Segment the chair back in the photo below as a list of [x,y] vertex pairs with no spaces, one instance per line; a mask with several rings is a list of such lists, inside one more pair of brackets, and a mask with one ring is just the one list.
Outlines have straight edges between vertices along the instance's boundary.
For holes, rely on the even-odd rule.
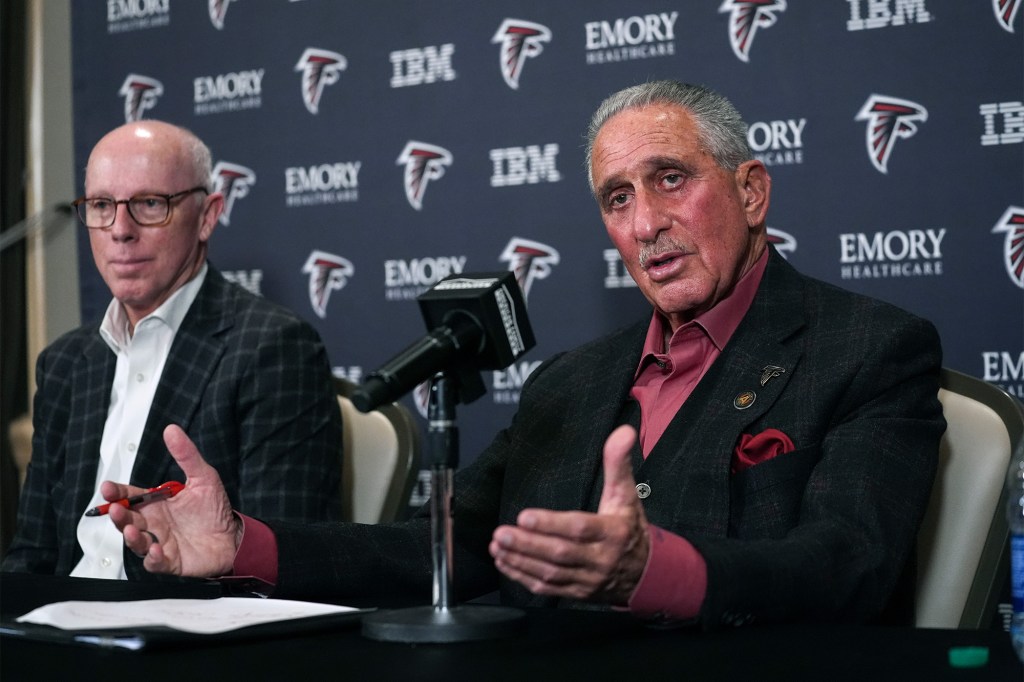
[[368,413],[361,413],[349,399],[356,385],[346,379],[336,378],[335,382],[342,416],[344,453],[342,476],[342,503],[344,520],[362,523],[384,523],[402,518],[416,478],[419,461],[420,441],[419,431],[408,410],[399,403],[388,403]]
[[1024,447],[1024,408],[1018,400],[993,384],[949,369],[943,369],[939,397],[947,423],[947,429],[941,441],[937,476],[918,540],[918,573],[914,623],[920,627],[975,629],[988,626],[993,620],[1000,598],[1008,584],[1008,525],[1005,512],[1006,499],[1005,482],[1011,455],[1018,448]]

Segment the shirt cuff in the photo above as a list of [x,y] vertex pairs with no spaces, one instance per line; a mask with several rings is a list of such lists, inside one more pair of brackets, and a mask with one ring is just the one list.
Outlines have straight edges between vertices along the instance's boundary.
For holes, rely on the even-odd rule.
[[276,585],[278,574],[278,549],[274,533],[266,524],[245,515],[235,512],[242,523],[242,537],[234,559],[233,568],[233,578],[254,578],[272,587]]
[[707,585],[707,570],[705,560],[689,541],[648,523],[650,551],[644,571],[628,603],[629,611],[639,617],[678,620],[693,619],[698,615],[706,593]]

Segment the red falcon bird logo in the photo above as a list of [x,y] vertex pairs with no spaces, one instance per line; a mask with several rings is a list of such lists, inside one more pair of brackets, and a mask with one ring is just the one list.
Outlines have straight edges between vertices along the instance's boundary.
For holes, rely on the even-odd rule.
[[1013,22],[1021,4],[1021,0],[992,0],[993,11],[1000,26],[1010,33],[1014,33]]
[[872,94],[854,119],[867,121],[866,136],[867,151],[874,166],[883,174],[887,173],[887,165],[896,139],[904,139],[912,137],[917,131],[917,122],[926,122],[928,115],[926,109],[918,104],[907,100]]
[[317,114],[320,99],[325,86],[337,82],[341,72],[347,68],[347,59],[339,53],[313,48],[307,48],[293,70],[303,73],[301,86],[303,101],[307,109],[313,114]]
[[788,258],[788,254],[794,252],[798,246],[795,237],[786,232],[768,226],[767,231],[767,239],[768,243],[773,244],[778,252],[784,257]]
[[119,90],[119,94],[124,98],[124,110],[126,123],[141,120],[145,111],[154,107],[158,99],[163,93],[163,87],[161,82],[152,78],[136,74],[129,74]]
[[224,26],[224,21],[228,6],[233,0],[208,0],[208,4],[209,14],[211,22],[216,29],[222,30]]
[[406,197],[412,207],[417,210],[421,210],[423,197],[429,181],[441,178],[444,174],[446,167],[452,163],[453,157],[447,150],[438,146],[416,141],[409,141],[395,163],[404,166],[403,180]]
[[551,40],[551,32],[546,26],[532,22],[514,19],[505,19],[490,41],[500,45],[499,56],[501,72],[506,84],[513,89],[518,89],[520,76],[526,58],[540,55],[543,49],[543,43]]
[[524,300],[528,298],[529,292],[534,281],[548,277],[553,267],[560,263],[559,253],[551,247],[542,243],[513,236],[500,256],[500,260],[510,263],[508,269],[512,272],[523,293]]
[[783,12],[787,9],[786,0],[725,0],[719,9],[720,13],[729,12],[729,35],[731,46],[735,55],[743,62],[748,62],[750,49],[757,29],[762,28],[767,28],[775,24],[777,20],[777,12]]
[[212,183],[215,191],[223,194],[225,202],[224,210],[219,218],[219,222],[226,226],[230,224],[230,215],[235,200],[243,198],[248,195],[250,188],[256,181],[255,173],[251,169],[235,164],[221,161],[217,163],[212,172]]
[[414,403],[419,414],[425,419],[429,418],[428,411],[429,407],[430,389],[431,381],[427,380],[417,385],[414,389],[412,394]]
[[354,273],[354,267],[350,261],[340,256],[317,250],[313,250],[302,268],[302,272],[309,275],[309,295],[311,304],[314,311],[320,318],[326,318],[326,307],[331,291],[341,289],[346,285],[348,280]]
[[1017,286],[1024,289],[1024,207],[1011,206],[1004,213],[992,230],[993,233],[1006,232],[1004,247],[1004,264],[1008,275]]

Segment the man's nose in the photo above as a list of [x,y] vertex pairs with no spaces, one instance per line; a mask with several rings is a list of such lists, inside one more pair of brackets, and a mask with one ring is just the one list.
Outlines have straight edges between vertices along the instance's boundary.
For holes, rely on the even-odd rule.
[[671,220],[668,215],[663,202],[649,192],[639,191],[635,194],[634,231],[638,240],[645,242],[652,242],[656,240],[660,232],[669,228],[671,224]]
[[116,241],[124,241],[133,239],[137,236],[139,227],[130,213],[126,203],[119,203],[115,205],[114,221],[109,230],[111,237]]

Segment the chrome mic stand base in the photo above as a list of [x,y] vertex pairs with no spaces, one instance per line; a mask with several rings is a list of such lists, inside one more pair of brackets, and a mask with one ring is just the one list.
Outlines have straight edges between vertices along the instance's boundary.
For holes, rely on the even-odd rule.
[[[479,395],[482,391],[482,383],[478,387],[461,385],[449,375],[440,372],[431,382],[429,403],[430,437],[434,460],[431,470],[431,545],[433,576],[433,604],[428,606],[378,611],[362,617],[362,634],[370,639],[412,643],[442,643],[497,638],[513,634],[523,622],[526,613],[516,608],[490,605],[454,605],[451,593],[453,571],[452,499],[453,485],[453,472],[458,463],[458,431],[455,425],[455,408],[458,393]],[[480,382],[476,373],[469,377],[463,376],[461,380]]]
[[362,617],[362,634],[368,638],[383,641],[414,643],[442,643],[500,638],[514,634],[523,625],[525,613],[517,608],[498,606],[466,604],[443,609],[427,606],[375,612]]

